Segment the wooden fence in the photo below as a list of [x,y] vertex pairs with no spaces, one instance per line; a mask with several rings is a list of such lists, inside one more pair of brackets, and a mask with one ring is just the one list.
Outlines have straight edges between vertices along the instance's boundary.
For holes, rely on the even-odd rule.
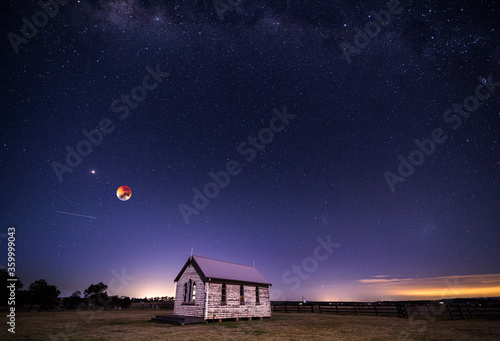
[[473,306],[466,304],[423,305],[409,305],[404,303],[396,304],[375,305],[361,304],[320,304],[316,303],[306,304],[298,304],[283,303],[279,304],[272,304],[272,312],[299,313],[331,313],[339,315],[362,315],[391,316],[405,318],[420,316],[425,318],[458,320],[463,319],[473,319],[478,317],[489,318],[500,318],[500,307],[477,306]]
[[148,302],[144,303],[132,303],[131,308],[134,309],[139,309],[143,310],[146,309],[173,310],[174,304],[174,302]]
[[446,308],[451,320],[468,319],[474,319],[477,317],[496,318],[500,318],[500,307],[488,307],[474,306],[455,304],[446,305]]
[[284,304],[282,305],[272,305],[272,311],[277,312],[294,313],[334,313],[339,315],[352,314],[356,315],[369,314],[380,316],[396,316],[404,318],[408,318],[408,311],[406,305],[351,305],[339,305],[305,304],[297,305]]

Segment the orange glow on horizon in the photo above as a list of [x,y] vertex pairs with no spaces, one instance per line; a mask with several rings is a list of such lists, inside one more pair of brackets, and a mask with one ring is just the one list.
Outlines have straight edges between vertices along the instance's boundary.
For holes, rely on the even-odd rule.
[[419,289],[403,290],[396,293],[397,295],[406,296],[420,296],[442,298],[442,297],[451,296],[460,298],[461,297],[493,296],[500,296],[500,286],[496,287],[480,287],[460,288],[456,288],[448,290],[444,290],[441,288]]
[[[313,281],[303,283],[312,285],[308,287],[304,286],[297,297],[292,293],[284,293],[287,300],[300,300],[302,295],[309,301],[373,301],[386,300],[390,301],[401,300],[431,300],[457,298],[490,297],[500,297],[500,274],[488,274],[484,275],[446,276],[423,278],[391,278],[387,275],[380,275],[358,280],[336,282],[321,286],[314,286]],[[175,293],[175,283],[166,283],[161,279],[142,283],[137,282],[127,288],[126,292],[115,294],[123,294],[130,297],[141,298],[163,297],[167,296],[172,297]],[[278,282],[270,290],[280,290]]]
[[500,297],[500,274],[481,275],[450,276],[423,278],[389,278],[385,275],[373,276],[373,278],[363,279],[324,286],[321,288],[313,288],[307,293],[309,300],[338,301],[344,300],[351,301],[405,300],[429,300],[457,298],[490,297]]
[[136,285],[131,285],[123,294],[130,297],[141,298],[148,297],[146,298],[163,297],[167,296],[171,297],[175,295],[175,286],[172,282],[166,285],[160,281],[148,281],[148,284],[140,283],[133,283]]
[[358,280],[365,287],[375,289],[386,295],[391,295],[403,298],[416,299],[460,298],[486,296],[500,296],[500,274],[489,274],[485,275],[446,276],[441,277],[423,278],[395,279],[391,279],[379,278]]

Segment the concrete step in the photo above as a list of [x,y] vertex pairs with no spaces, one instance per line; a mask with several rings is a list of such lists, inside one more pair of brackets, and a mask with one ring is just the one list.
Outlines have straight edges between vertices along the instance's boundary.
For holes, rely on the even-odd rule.
[[156,317],[151,319],[151,322],[168,323],[168,324],[183,325],[188,324],[203,323],[205,319],[198,317],[185,316],[175,315],[157,315]]

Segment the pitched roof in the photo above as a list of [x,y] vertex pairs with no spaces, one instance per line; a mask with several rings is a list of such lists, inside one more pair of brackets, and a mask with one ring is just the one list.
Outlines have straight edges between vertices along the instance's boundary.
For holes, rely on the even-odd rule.
[[254,267],[218,260],[208,258],[194,255],[190,257],[182,269],[177,276],[174,281],[177,282],[189,264],[192,264],[198,272],[201,272],[200,276],[205,280],[208,278],[222,280],[228,280],[242,282],[271,285],[259,271]]

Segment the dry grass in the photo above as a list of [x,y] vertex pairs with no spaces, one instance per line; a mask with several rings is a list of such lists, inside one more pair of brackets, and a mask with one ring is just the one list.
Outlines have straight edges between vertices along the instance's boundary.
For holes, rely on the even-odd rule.
[[349,316],[324,313],[320,314],[273,313],[273,319],[177,326],[147,322],[153,316],[169,312],[153,310],[144,311],[50,312],[19,312],[16,318],[16,334],[7,333],[7,325],[4,323],[0,335],[1,340],[128,340],[132,341],[147,340],[372,340],[500,340],[500,321],[477,320],[447,321],[431,321],[424,319],[408,319],[370,316]]

